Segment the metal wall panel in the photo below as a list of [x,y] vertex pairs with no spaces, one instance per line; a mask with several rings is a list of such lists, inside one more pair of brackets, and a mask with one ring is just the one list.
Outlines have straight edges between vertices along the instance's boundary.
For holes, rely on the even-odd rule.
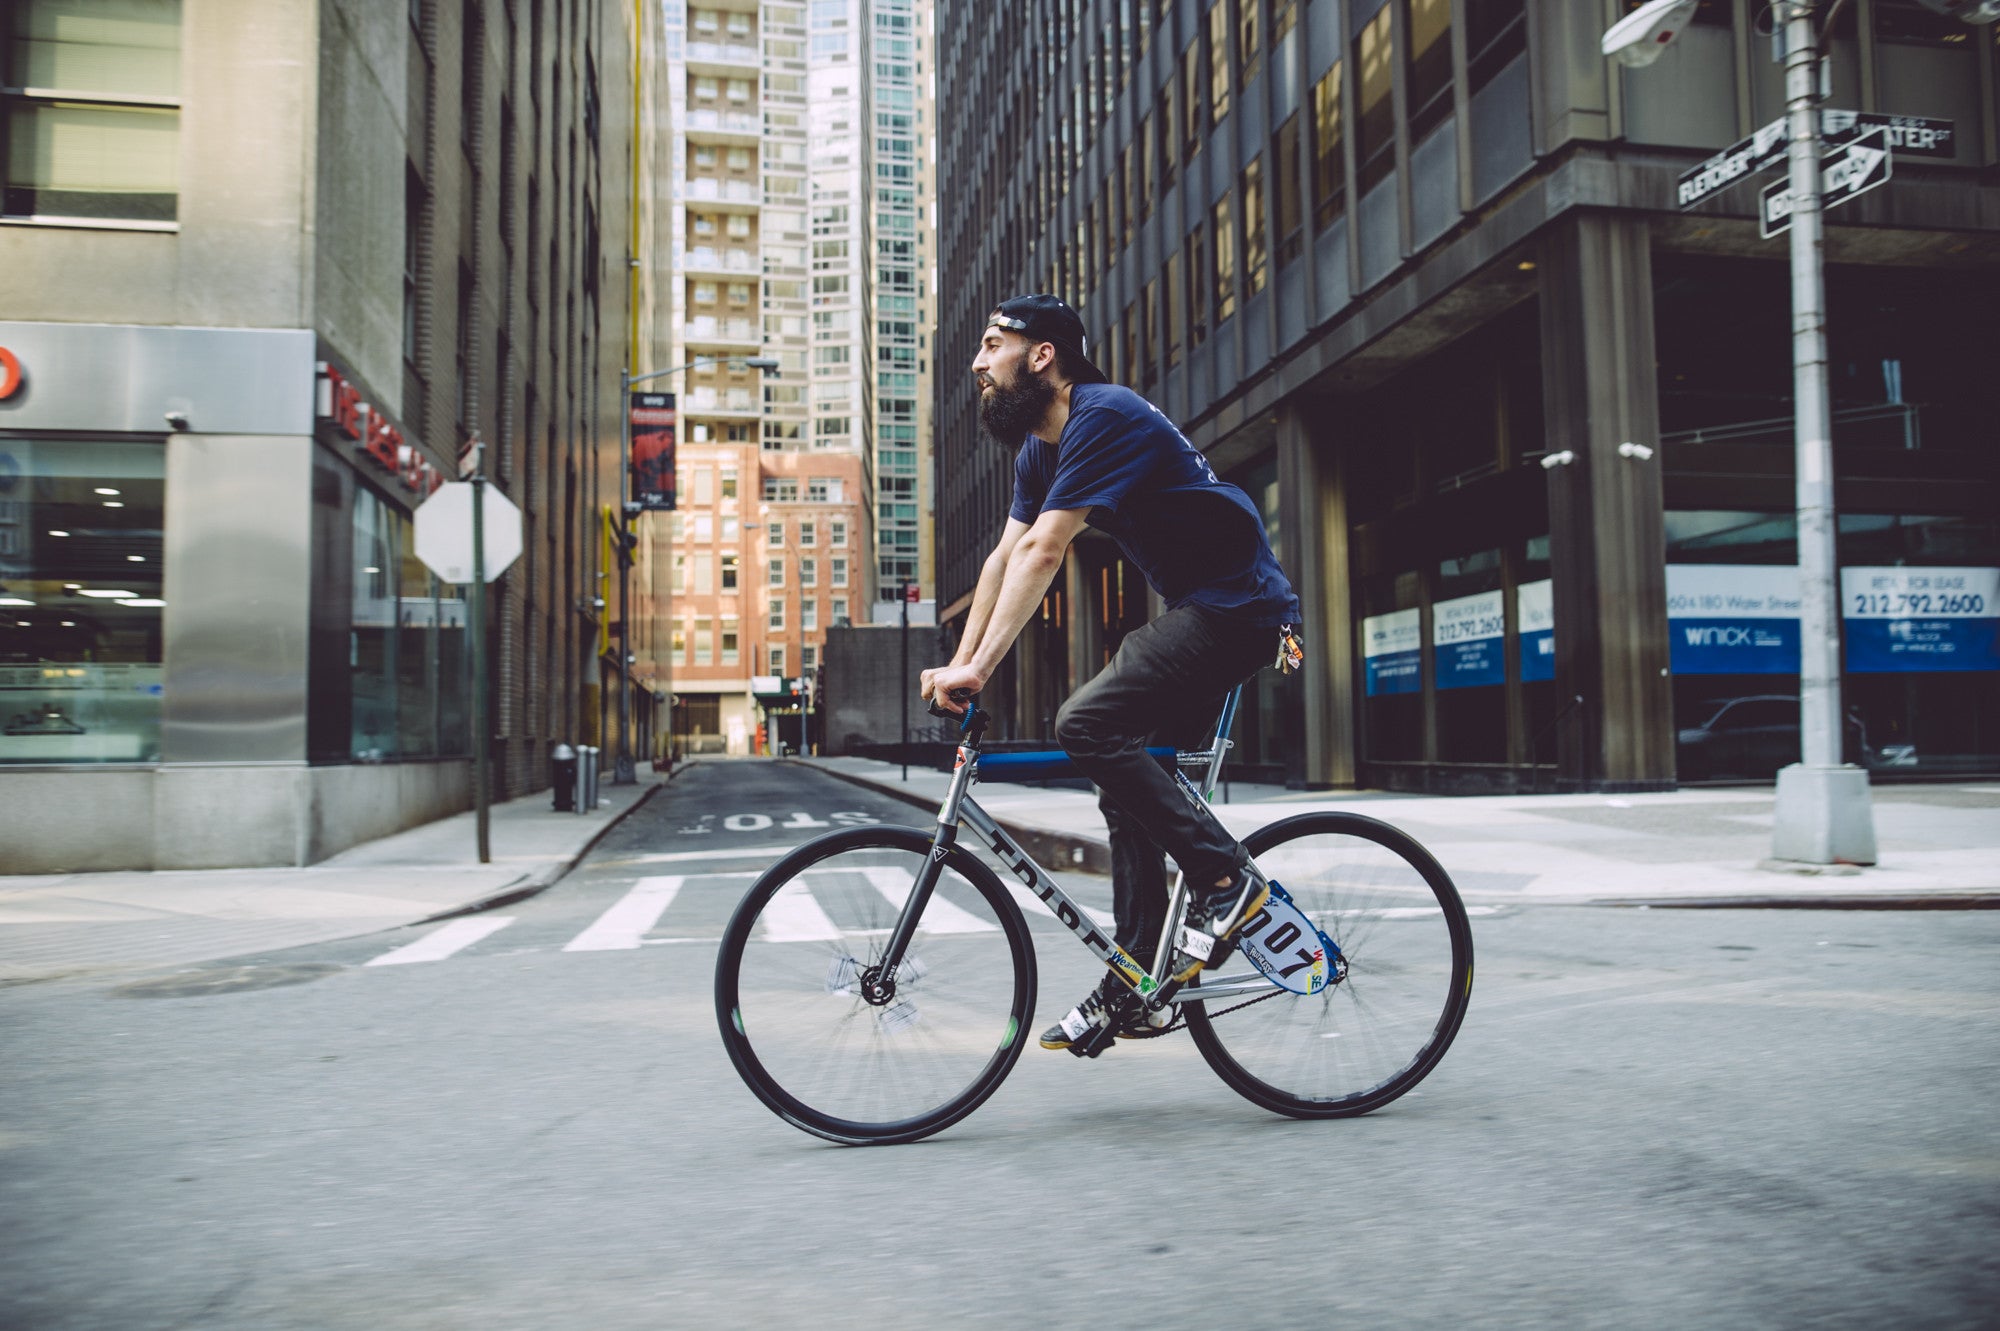
[[1449,118],[1411,152],[1413,249],[1420,251],[1458,221],[1457,139],[1454,121]]
[[1513,61],[1471,97],[1472,178],[1474,203],[1482,203],[1533,165],[1528,58],[1524,55]]
[[1313,0],[1306,9],[1303,27],[1308,39],[1307,70],[1310,82],[1317,83],[1340,55],[1341,37],[1338,0]]
[[0,405],[0,429],[162,433],[167,429],[166,412],[184,413],[191,431],[206,434],[306,435],[312,430],[314,394],[314,337],[311,331],[95,324],[0,322],[0,341],[21,361],[23,387]]
[[303,761],[306,756],[308,606],[311,593],[311,439],[303,434],[285,437],[176,434],[168,440],[164,556],[164,686],[161,741],[166,763]]
[[1363,289],[1371,287],[1392,272],[1401,261],[1397,200],[1398,182],[1396,174],[1392,172],[1362,198],[1356,211],[1360,234],[1360,249]]

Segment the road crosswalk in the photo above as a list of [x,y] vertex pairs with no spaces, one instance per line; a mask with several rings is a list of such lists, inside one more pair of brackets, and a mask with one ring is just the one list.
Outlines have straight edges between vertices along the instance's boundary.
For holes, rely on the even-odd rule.
[[[757,871],[645,874],[557,948],[564,953],[620,952],[657,945],[718,942],[732,912]],[[759,916],[759,937],[768,941],[797,942],[832,941],[858,933],[881,932],[892,925],[914,882],[911,872],[893,864],[807,871],[783,886]],[[509,929],[531,918],[525,914],[477,916],[446,921],[410,942],[392,948],[362,963],[370,967],[442,962],[488,945],[506,947]],[[963,895],[964,906],[950,898],[968,891],[961,882],[954,893],[936,893],[925,910],[924,927],[928,933],[959,935],[998,932],[1000,927],[982,901]],[[1009,883],[1032,924],[1048,920],[1044,904],[1029,891]],[[1105,928],[1114,925],[1110,913],[1092,909],[1088,913]]]

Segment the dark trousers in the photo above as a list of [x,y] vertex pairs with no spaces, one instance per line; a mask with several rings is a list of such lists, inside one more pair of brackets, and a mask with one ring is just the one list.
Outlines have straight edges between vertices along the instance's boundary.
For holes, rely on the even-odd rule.
[[1197,747],[1207,736],[1228,693],[1274,659],[1279,630],[1254,626],[1202,607],[1186,606],[1170,611],[1126,636],[1109,664],[1066,702],[1057,716],[1056,737],[1076,766],[1096,783],[1109,832],[1113,866],[1117,943],[1146,965],[1153,961],[1168,902],[1168,884],[1161,856],[1171,854],[1192,887],[1207,886],[1233,873],[1248,857],[1207,808],[1192,805],[1158,761],[1144,751],[1149,744]]

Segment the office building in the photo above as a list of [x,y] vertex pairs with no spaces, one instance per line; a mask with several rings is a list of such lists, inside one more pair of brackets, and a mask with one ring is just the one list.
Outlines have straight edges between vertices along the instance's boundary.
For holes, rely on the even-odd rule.
[[[621,498],[618,381],[636,313],[673,303],[632,248],[647,231],[662,108],[647,100],[658,43],[635,44],[633,8],[591,0],[416,0],[394,5],[278,0],[253,5],[15,0],[2,21],[7,156],[0,256],[7,294],[0,335],[0,752],[0,860],[7,872],[298,864],[471,804],[470,734],[487,725],[499,796],[545,788],[554,743],[615,745],[617,579],[610,552]],[[522,554],[489,596],[490,716],[470,716],[467,602],[414,556],[412,513],[429,494],[477,461],[524,515]]]
[[[1061,292],[1080,309],[1108,371],[1159,405],[1257,503],[1306,604],[1306,670],[1261,676],[1240,737],[1242,768],[1305,786],[1365,785],[1443,791],[1657,788],[1703,779],[1766,778],[1797,755],[1798,636],[1787,244],[1759,236],[1757,176],[1682,210],[1675,189],[1684,172],[1782,114],[1782,82],[1760,3],[1703,0],[1688,31],[1649,68],[1627,69],[1599,55],[1600,32],[1627,7],[1554,0],[1040,0],[1004,9],[948,0],[940,5],[941,270],[955,275],[938,310],[941,355],[973,346],[996,299],[1031,287]],[[2000,770],[2000,671],[1991,606],[2000,559],[2000,389],[1985,367],[2000,290],[1996,28],[1965,26],[1909,0],[1850,0],[1832,16],[1829,107],[1950,122],[1951,134],[1897,152],[1892,180],[1830,212],[1826,248],[1849,756],[1879,777]],[[1153,607],[1115,546],[1081,540],[993,695],[1012,734],[1049,736],[1055,707]],[[979,434],[970,384],[939,377],[939,596],[947,622],[962,614],[1007,506],[1009,457]]]

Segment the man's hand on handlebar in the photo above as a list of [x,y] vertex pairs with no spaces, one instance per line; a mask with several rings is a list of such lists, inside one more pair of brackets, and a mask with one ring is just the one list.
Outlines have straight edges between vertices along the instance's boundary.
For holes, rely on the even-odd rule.
[[953,715],[962,715],[970,704],[970,699],[980,691],[986,682],[986,676],[970,665],[953,665],[923,671],[921,678],[921,694],[935,712],[940,709]]

